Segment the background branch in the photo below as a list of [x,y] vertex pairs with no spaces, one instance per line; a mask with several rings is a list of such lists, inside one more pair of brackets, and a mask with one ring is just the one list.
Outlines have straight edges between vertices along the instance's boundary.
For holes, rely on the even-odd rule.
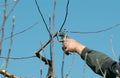
[[[13,37],[23,33],[31,29],[37,25],[39,23],[37,22],[36,22],[27,28],[21,31],[14,34],[13,33]],[[5,38],[3,39],[6,40],[10,38],[12,36],[9,36]]]
[[71,62],[69,66],[68,71],[65,77],[68,78],[69,75],[72,69],[73,63],[74,65],[74,58],[75,54],[73,54]]
[[7,15],[6,14],[7,0],[4,0],[4,16],[1,28],[2,31],[0,32],[2,33],[0,41],[0,55],[1,57],[2,47],[2,46],[4,38],[4,29],[7,16],[6,18]]
[[[33,58],[37,57],[33,55],[33,56],[20,57],[9,57],[9,59],[14,60],[20,60]],[[8,57],[0,56],[1,59],[6,59]]]
[[15,17],[13,15],[12,22],[12,27],[10,40],[10,47],[9,47],[7,56],[6,61],[6,65],[5,69],[7,72],[8,68],[8,64],[10,55],[13,42],[13,35],[15,23]]
[[64,65],[65,53],[63,53],[62,61],[61,72],[61,78],[64,78]]
[[19,0],[15,1],[15,4],[14,5],[8,13],[8,16],[6,11],[7,5],[7,0],[4,0],[4,16],[2,24],[0,30],[2,33],[0,41],[0,54],[1,56],[2,48],[2,44],[4,40],[4,32],[5,24],[7,19],[13,11]]
[[13,2],[15,2],[13,6],[10,10],[8,14],[7,15],[7,19],[14,10],[19,1],[20,0],[16,0]]
[[116,55],[115,52],[114,47],[113,49],[113,44],[112,37],[110,37],[110,44],[112,52],[113,55],[115,60],[117,61],[118,60]]

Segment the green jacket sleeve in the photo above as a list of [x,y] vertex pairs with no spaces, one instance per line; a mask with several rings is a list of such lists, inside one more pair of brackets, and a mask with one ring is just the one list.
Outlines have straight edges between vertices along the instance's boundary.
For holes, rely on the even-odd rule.
[[[112,73],[111,75],[111,72],[116,68],[112,69],[112,70],[110,69],[114,67],[113,66],[113,64],[117,63],[115,62],[109,57],[105,54],[98,51],[89,49],[90,48],[85,48],[82,52],[82,54],[80,55],[82,59],[86,61],[87,65],[96,73],[102,76],[103,76],[102,72],[105,73],[103,72],[107,71],[107,75],[106,78],[115,78],[116,76],[116,75]],[[117,66],[118,69],[120,66]],[[115,64],[114,66],[115,68]]]

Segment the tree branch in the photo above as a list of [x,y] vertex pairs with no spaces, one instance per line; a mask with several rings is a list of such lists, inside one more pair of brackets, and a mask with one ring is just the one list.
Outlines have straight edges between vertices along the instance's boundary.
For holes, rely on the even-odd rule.
[[120,27],[120,24],[115,24],[117,25],[114,25],[105,29],[100,30],[96,31],[91,31],[85,32],[73,31],[66,31],[70,33],[81,34],[94,34],[98,33],[105,32],[109,30],[111,30],[117,27]]
[[0,70],[0,74],[1,74],[9,78],[22,78],[18,76],[17,76],[7,72],[8,71],[2,70]]
[[66,12],[64,20],[61,26],[59,31],[61,31],[66,22],[68,15],[69,4],[69,0],[68,0],[66,8]]
[[[35,23],[23,30],[12,35],[13,37],[23,33],[31,29],[37,25],[38,23],[39,22],[35,22]],[[9,36],[5,38],[3,39],[6,40],[10,38],[10,36]]]
[[[51,38],[43,44],[35,53],[37,55],[38,54],[39,56],[39,53],[42,49],[43,51],[43,47],[44,48],[51,42],[52,38]],[[53,38],[56,37],[58,32],[57,32],[51,36],[53,36]]]
[[44,64],[47,64],[49,66],[48,71],[46,77],[47,78],[51,78],[52,76],[52,61],[44,57],[40,54],[36,54],[36,56],[44,62],[46,63]]
[[35,3],[37,7],[39,13],[43,21],[48,32],[50,36],[51,38],[52,36],[49,29],[45,20],[42,13],[38,4],[37,0],[35,0]]

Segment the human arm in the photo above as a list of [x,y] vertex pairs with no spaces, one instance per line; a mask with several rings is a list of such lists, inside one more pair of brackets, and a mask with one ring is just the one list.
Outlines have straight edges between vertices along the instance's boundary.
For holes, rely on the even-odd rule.
[[96,50],[92,50],[88,48],[79,42],[73,39],[67,38],[65,39],[67,40],[62,41],[64,40],[60,41],[64,43],[63,44],[62,49],[63,49],[65,53],[74,52],[80,55],[82,59],[86,61],[87,65],[96,73],[102,76],[106,76],[106,78],[114,78],[118,75],[120,74],[116,72],[117,69],[119,73],[120,71],[120,65],[118,65],[118,63],[114,61],[109,57],[105,54],[97,51]]
[[[88,66],[96,73],[106,78],[117,78],[118,75],[118,78],[120,78],[120,65],[115,61],[110,58],[110,57],[103,53],[95,50],[92,50],[86,47],[87,48],[83,49],[82,54],[80,55],[83,60],[85,60]],[[86,60],[85,59],[86,57]]]

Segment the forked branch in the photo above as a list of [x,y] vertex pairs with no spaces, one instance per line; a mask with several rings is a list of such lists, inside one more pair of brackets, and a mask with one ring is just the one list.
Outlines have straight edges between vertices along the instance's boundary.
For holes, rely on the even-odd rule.
[[47,64],[49,66],[48,71],[46,78],[51,78],[52,76],[52,61],[48,59],[45,57],[44,57],[40,54],[36,54],[36,56],[44,62],[46,63],[44,64]]

